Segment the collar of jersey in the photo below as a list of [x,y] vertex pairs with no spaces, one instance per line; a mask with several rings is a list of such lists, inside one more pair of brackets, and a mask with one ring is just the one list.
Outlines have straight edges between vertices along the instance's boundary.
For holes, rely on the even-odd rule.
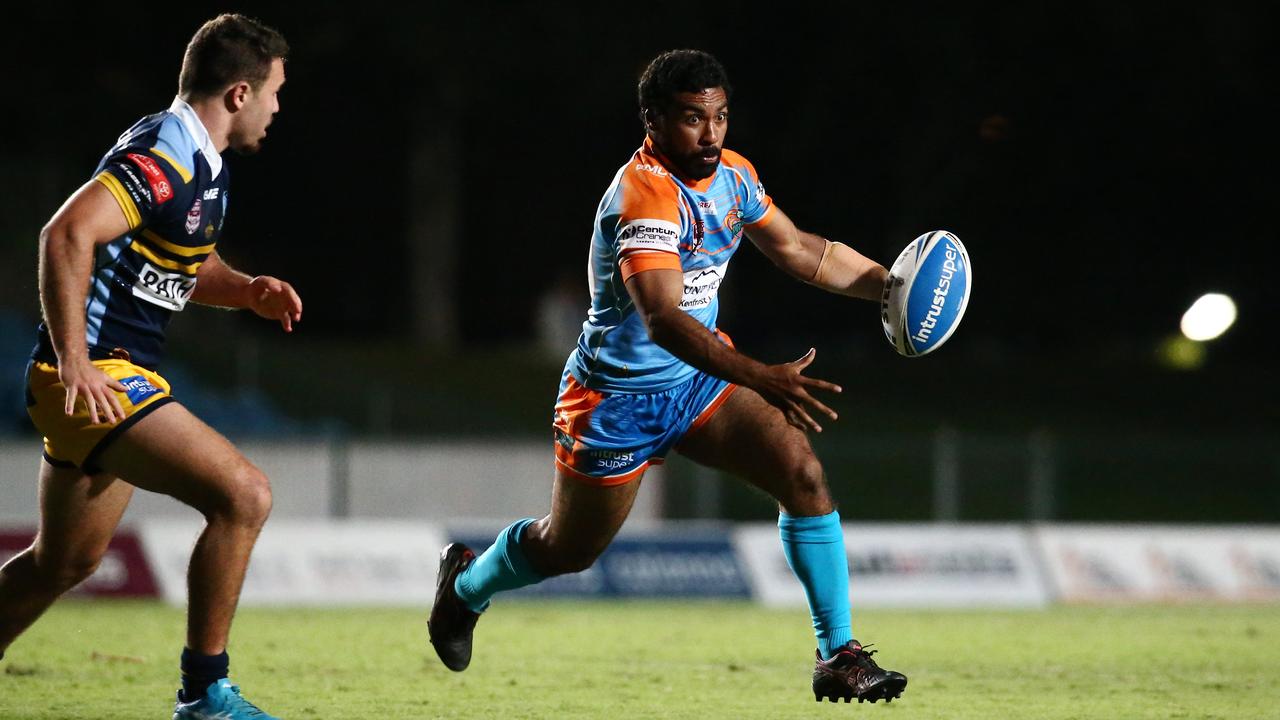
[[210,166],[212,178],[216,179],[219,175],[223,164],[223,159],[214,146],[206,128],[192,107],[179,97],[175,97],[169,109],[181,122],[188,133],[197,143]]
[[[646,136],[643,143],[642,150],[658,160],[668,171],[672,176],[691,189],[697,192],[706,192],[710,187],[716,176],[716,173],[700,180],[694,180],[683,175],[673,163],[669,161],[666,157],[656,146],[651,137]],[[718,165],[715,172],[719,171]]]

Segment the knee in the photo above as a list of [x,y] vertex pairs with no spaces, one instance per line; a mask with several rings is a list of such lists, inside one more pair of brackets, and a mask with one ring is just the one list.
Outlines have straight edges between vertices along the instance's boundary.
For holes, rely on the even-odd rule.
[[263,472],[251,464],[246,462],[236,471],[235,476],[229,487],[228,496],[225,503],[231,520],[240,525],[255,527],[261,527],[266,521],[271,511],[273,500],[269,480]]
[[795,454],[788,465],[785,496],[778,499],[786,511],[805,515],[824,514],[831,511],[832,507],[823,469],[820,462],[812,452],[803,452]]

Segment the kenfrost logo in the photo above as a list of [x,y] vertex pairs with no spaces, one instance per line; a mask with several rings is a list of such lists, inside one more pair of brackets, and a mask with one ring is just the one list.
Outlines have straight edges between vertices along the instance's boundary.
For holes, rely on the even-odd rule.
[[688,310],[708,306],[715,298],[723,277],[724,266],[712,266],[714,267],[687,271],[684,276],[683,296],[680,305],[682,309]]
[[177,273],[171,273],[160,270],[146,262],[139,273],[132,290],[134,296],[151,303],[175,311],[182,310],[193,291],[196,284],[196,279]]
[[953,276],[960,268],[958,264],[959,251],[947,240],[945,250],[945,258],[937,286],[933,291],[934,299],[929,310],[912,339],[922,342],[927,342],[935,327],[938,319],[947,300]]

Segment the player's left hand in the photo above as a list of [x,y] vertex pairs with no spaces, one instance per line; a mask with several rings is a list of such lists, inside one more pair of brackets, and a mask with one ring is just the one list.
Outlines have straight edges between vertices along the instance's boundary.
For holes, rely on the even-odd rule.
[[263,318],[278,320],[285,332],[292,332],[292,323],[300,321],[303,307],[300,297],[289,283],[270,276],[257,276],[249,284],[249,308]]

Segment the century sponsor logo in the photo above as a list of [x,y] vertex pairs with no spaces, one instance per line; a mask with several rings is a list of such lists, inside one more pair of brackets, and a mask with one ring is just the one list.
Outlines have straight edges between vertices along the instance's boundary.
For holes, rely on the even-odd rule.
[[618,240],[623,249],[629,249],[637,247],[647,247],[668,250],[673,250],[678,247],[679,239],[679,232],[678,227],[671,223],[663,221],[642,219],[630,222],[619,231]]
[[151,303],[172,310],[181,311],[195,289],[196,279],[179,273],[172,273],[157,269],[146,262],[139,272],[132,291],[134,296]]
[[923,343],[928,341],[946,304],[952,280],[956,272],[960,270],[958,250],[948,239],[945,243],[945,257],[937,285],[933,292],[933,301],[929,310],[920,322],[913,339]]

